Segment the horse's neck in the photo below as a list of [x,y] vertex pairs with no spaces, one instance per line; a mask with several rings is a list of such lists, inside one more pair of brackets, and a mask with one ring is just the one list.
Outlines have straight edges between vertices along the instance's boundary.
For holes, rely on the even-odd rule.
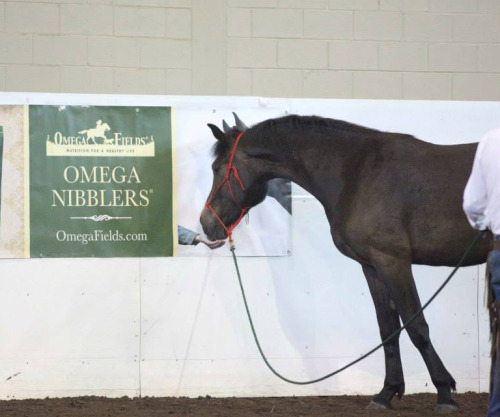
[[336,138],[334,132],[315,133],[314,135],[309,134],[305,128],[303,133],[299,129],[288,136],[286,131],[282,132],[278,129],[272,136],[261,142],[270,144],[269,154],[273,154],[274,160],[266,164],[265,171],[273,178],[283,178],[291,180],[309,192],[325,205],[330,205],[339,193],[345,181],[343,177],[344,165],[350,163],[356,152],[357,144],[350,143],[346,147],[346,142],[341,138]]

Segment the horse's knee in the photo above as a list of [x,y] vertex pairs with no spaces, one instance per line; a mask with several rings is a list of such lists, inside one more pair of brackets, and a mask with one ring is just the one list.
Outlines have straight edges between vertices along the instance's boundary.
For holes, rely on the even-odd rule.
[[[400,358],[399,339],[400,334],[397,334],[390,340],[384,344],[384,352],[387,359]],[[382,335],[382,340],[385,341],[390,336],[388,333],[386,336]]]
[[393,348],[389,348],[385,349],[386,358],[389,359],[399,358],[399,352],[397,351]]
[[420,350],[425,350],[431,346],[431,342],[428,329],[408,329],[408,333],[411,340],[414,345]]

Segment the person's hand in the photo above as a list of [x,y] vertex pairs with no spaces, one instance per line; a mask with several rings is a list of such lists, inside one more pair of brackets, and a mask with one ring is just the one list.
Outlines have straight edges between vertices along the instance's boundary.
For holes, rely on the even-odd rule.
[[196,242],[200,242],[204,244],[211,249],[216,249],[224,245],[226,241],[222,240],[217,240],[213,241],[209,239],[205,236],[199,235],[197,235],[195,239]]

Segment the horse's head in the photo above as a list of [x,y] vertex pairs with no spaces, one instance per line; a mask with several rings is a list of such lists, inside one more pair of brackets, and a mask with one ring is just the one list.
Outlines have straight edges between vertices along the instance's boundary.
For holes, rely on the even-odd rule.
[[[241,135],[247,128],[237,118],[237,127],[231,128],[224,123],[224,132],[214,125],[208,125],[217,141],[213,149],[215,159],[212,165],[213,175],[213,184],[200,220],[204,231],[211,239],[225,239],[228,234],[228,229],[239,220],[251,208],[263,201],[266,195],[267,187],[267,182],[262,176],[262,171],[259,161],[248,152],[248,143],[244,143],[247,138],[245,134]],[[239,136],[241,141],[237,142]]]
[[104,132],[106,132],[110,130],[110,128],[109,124],[105,123],[103,123],[101,127],[103,128]]

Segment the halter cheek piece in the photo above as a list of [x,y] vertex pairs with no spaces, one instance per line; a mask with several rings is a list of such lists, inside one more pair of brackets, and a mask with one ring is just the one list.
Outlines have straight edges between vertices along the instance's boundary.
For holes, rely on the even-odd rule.
[[[239,175],[237,168],[233,164],[238,144],[244,132],[243,132],[238,135],[231,154],[225,178],[215,191],[210,199],[206,204],[206,207],[210,209],[213,214],[225,230],[228,236],[230,244],[233,245],[232,234],[233,231],[244,217],[250,208],[251,207],[242,207],[241,205],[234,195],[230,181],[232,173],[243,191],[245,191],[244,185]],[[217,214],[211,205],[212,203],[224,184],[228,184],[229,191],[235,203],[240,207],[241,211],[239,218],[231,225],[227,226]]]

